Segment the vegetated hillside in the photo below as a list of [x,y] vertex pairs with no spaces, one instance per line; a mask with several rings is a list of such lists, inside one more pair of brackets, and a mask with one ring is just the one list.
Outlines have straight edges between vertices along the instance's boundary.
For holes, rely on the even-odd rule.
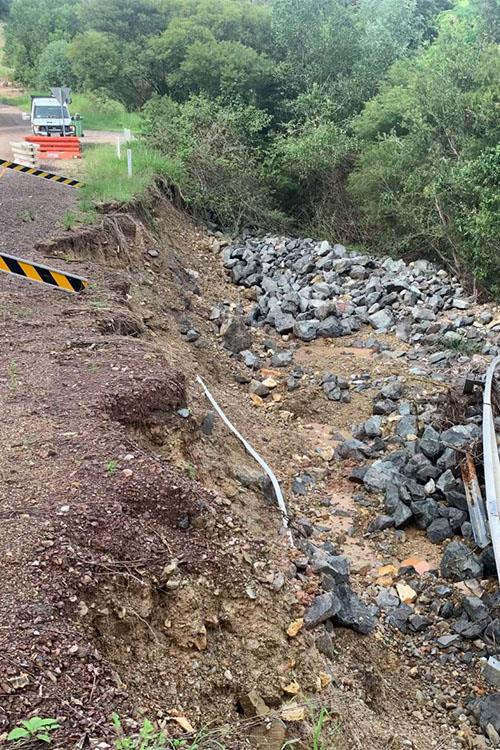
[[13,0],[7,28],[7,56],[17,78],[32,87],[61,83],[119,101],[131,110],[143,109],[147,143],[171,159],[181,191],[196,212],[226,227],[293,227],[297,231],[368,246],[386,253],[439,257],[498,293],[499,264],[498,139],[499,16],[497,0],[359,0],[274,0],[257,5],[244,0],[131,0],[89,1]]

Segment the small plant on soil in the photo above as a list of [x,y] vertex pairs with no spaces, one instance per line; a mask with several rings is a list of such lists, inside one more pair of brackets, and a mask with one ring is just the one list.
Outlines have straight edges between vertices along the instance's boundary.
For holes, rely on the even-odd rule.
[[52,742],[51,733],[61,725],[53,718],[42,718],[37,716],[21,721],[19,725],[11,730],[7,736],[7,741],[17,747],[28,747],[28,743],[33,742],[42,742],[48,744]]
[[196,478],[196,467],[192,462],[188,462],[186,465],[186,471],[188,475],[191,480],[195,480]]
[[155,729],[153,724],[149,720],[145,719],[139,733],[127,734],[120,718],[117,714],[113,714],[112,721],[115,730],[118,736],[114,743],[114,750],[228,750],[226,746],[213,739],[208,732],[201,732],[191,739],[181,738],[176,739],[166,737],[164,733]]
[[9,383],[11,388],[14,389],[18,386],[18,367],[16,361],[12,360],[9,365]]
[[30,206],[26,207],[26,208],[19,212],[18,216],[24,223],[28,223],[36,221],[36,214],[34,208]]
[[476,341],[470,340],[464,337],[460,338],[454,338],[450,340],[445,340],[444,345],[445,348],[450,350],[459,352],[465,354],[470,355],[481,352],[482,347],[481,343]]
[[109,475],[113,475],[117,470],[118,466],[118,460],[115,459],[111,459],[106,465],[106,471]]
[[75,213],[71,211],[67,211],[64,215],[62,221],[63,228],[66,230],[72,230],[78,222],[78,217]]

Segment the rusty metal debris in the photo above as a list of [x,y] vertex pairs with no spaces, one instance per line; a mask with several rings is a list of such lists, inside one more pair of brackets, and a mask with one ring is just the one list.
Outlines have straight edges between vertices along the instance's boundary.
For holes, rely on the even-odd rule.
[[486,510],[479,483],[473,457],[471,453],[467,452],[461,467],[462,476],[464,484],[471,523],[475,542],[479,547],[484,548],[490,543]]

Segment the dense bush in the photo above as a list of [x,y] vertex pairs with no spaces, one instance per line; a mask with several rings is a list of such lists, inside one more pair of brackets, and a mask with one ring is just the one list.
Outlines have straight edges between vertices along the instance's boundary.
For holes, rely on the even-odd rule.
[[500,268],[499,237],[495,232],[494,182],[498,174],[498,153],[495,149],[500,133],[497,97],[500,67],[496,48],[482,37],[469,19],[458,19],[452,16],[447,19],[437,40],[418,57],[399,63],[393,68],[380,94],[370,101],[353,125],[360,140],[359,163],[350,178],[350,189],[362,206],[367,222],[367,236],[384,248],[402,252],[414,250],[436,254],[459,268],[470,268],[477,277],[491,283],[498,279]]
[[86,95],[93,92],[103,101],[113,99],[129,110],[144,111],[145,139],[166,157],[182,165],[182,191],[194,210],[225,226],[279,227],[291,222],[300,231],[367,246],[396,254],[413,253],[436,255],[457,268],[467,268],[492,289],[498,284],[498,217],[495,186],[498,175],[498,46],[500,30],[499,0],[261,0],[39,0],[12,0],[6,39],[7,60],[22,83],[47,87],[64,81]]
[[260,143],[262,131],[269,125],[269,116],[252,106],[242,105],[230,108],[198,94],[184,103],[178,103],[167,97],[159,97],[150,101],[144,108],[144,137],[148,143],[167,157],[180,160],[185,175],[180,186],[186,198],[196,212],[217,223],[236,230],[244,224],[255,227],[285,226],[285,219],[274,207],[274,199],[266,177]]

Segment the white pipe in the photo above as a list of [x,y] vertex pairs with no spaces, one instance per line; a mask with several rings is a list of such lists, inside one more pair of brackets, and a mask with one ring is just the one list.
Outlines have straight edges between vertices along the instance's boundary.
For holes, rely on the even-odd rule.
[[268,465],[233,425],[226,416],[208,389],[201,377],[198,374],[197,380],[201,385],[206,396],[218,414],[227,426],[244,446],[246,450],[257,462],[265,472],[271,481],[275,494],[278,506],[282,514],[283,522],[283,526],[287,531],[291,545],[293,546],[293,539],[289,527],[289,517],[285,501],[279,484],[273,472]]
[[492,404],[492,387],[495,370],[500,364],[500,356],[494,359],[487,370],[485,384],[483,400],[483,442],[484,468],[486,495],[486,502],[490,531],[498,576],[500,581],[500,464]]

